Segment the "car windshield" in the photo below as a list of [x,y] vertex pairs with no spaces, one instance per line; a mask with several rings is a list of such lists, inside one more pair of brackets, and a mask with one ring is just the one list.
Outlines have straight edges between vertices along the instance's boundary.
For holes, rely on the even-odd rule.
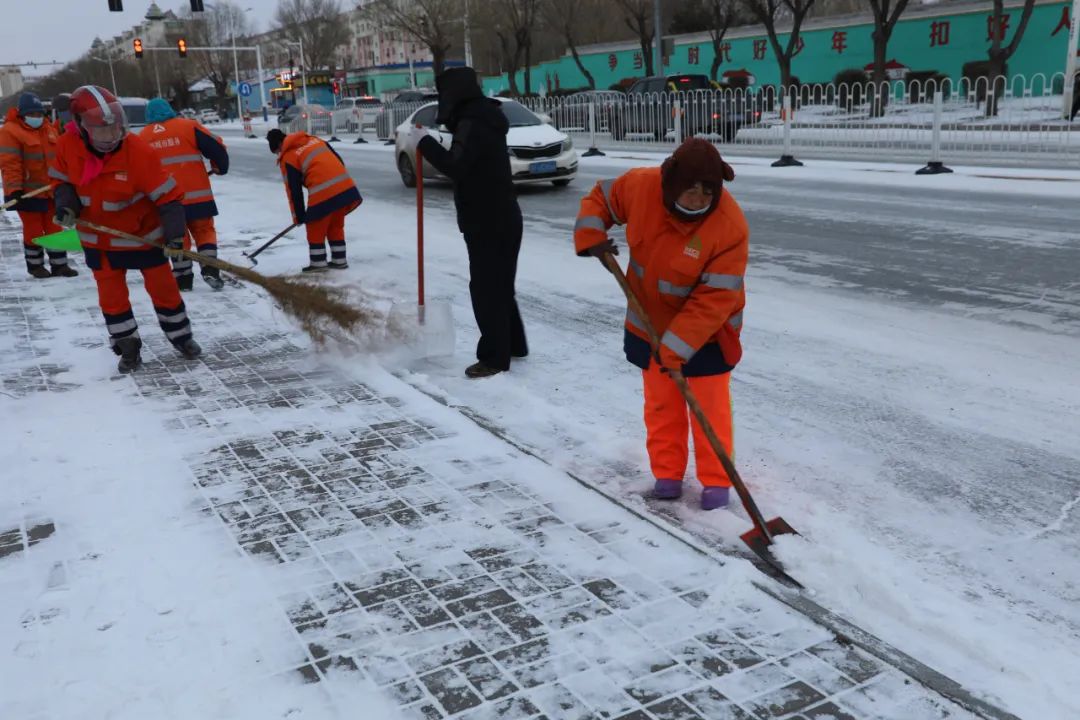
[[542,124],[539,118],[525,107],[514,101],[501,102],[501,108],[511,127],[519,127],[536,126]]
[[142,125],[146,124],[146,106],[142,104],[122,104],[128,125]]

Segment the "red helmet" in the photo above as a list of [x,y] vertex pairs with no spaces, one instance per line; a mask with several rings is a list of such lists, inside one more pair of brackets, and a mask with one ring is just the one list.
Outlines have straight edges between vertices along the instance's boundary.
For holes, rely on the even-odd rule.
[[99,86],[87,85],[78,88],[72,93],[70,101],[70,110],[84,137],[93,149],[101,153],[112,152],[118,147],[126,131],[126,120],[122,105],[112,93]]

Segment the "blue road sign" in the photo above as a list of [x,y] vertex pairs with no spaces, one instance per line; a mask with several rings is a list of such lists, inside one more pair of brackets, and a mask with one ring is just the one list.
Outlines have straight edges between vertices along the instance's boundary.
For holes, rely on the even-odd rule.
[[238,87],[238,91],[240,96],[245,97],[249,97],[252,93],[252,87],[250,83],[246,82],[241,82]]

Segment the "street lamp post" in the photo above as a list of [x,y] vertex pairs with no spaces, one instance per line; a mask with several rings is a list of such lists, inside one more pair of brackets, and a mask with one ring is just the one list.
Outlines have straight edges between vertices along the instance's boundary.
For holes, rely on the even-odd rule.
[[118,97],[119,96],[111,54],[106,54],[106,59],[102,59],[92,55],[91,54],[90,59],[100,62],[108,64],[112,84],[113,94]]
[[302,35],[298,41],[285,40],[286,44],[291,45],[298,45],[300,53],[300,69],[303,74],[303,90],[304,104],[308,109],[306,113],[306,131],[309,135],[311,131],[311,115],[307,89],[306,76],[306,64],[305,60],[302,39]]

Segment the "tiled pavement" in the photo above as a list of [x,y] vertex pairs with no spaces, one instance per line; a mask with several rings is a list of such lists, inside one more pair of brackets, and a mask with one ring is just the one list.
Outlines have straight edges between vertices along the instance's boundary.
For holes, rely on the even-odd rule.
[[[235,287],[214,295],[201,288],[188,299],[197,335],[207,351],[199,363],[177,362],[157,328],[143,321],[147,366],[130,378],[113,377],[118,386],[171,407],[171,430],[214,449],[189,458],[202,512],[219,517],[237,544],[281,592],[265,601],[279,604],[308,660],[276,671],[331,685],[368,679],[400,706],[401,718],[486,720],[612,718],[628,720],[868,719],[911,720],[971,716],[751,587],[740,573],[693,552],[651,527],[437,407],[379,370],[365,380],[319,363],[293,334],[252,319],[244,308],[257,295]],[[23,279],[15,245],[1,224],[0,335],[16,339],[0,350],[0,381],[7,395],[66,391],[62,367],[43,342],[57,318],[99,324],[90,280],[79,278],[80,290],[59,296]],[[34,552],[27,544],[43,539],[42,523],[0,529],[0,550]]]

